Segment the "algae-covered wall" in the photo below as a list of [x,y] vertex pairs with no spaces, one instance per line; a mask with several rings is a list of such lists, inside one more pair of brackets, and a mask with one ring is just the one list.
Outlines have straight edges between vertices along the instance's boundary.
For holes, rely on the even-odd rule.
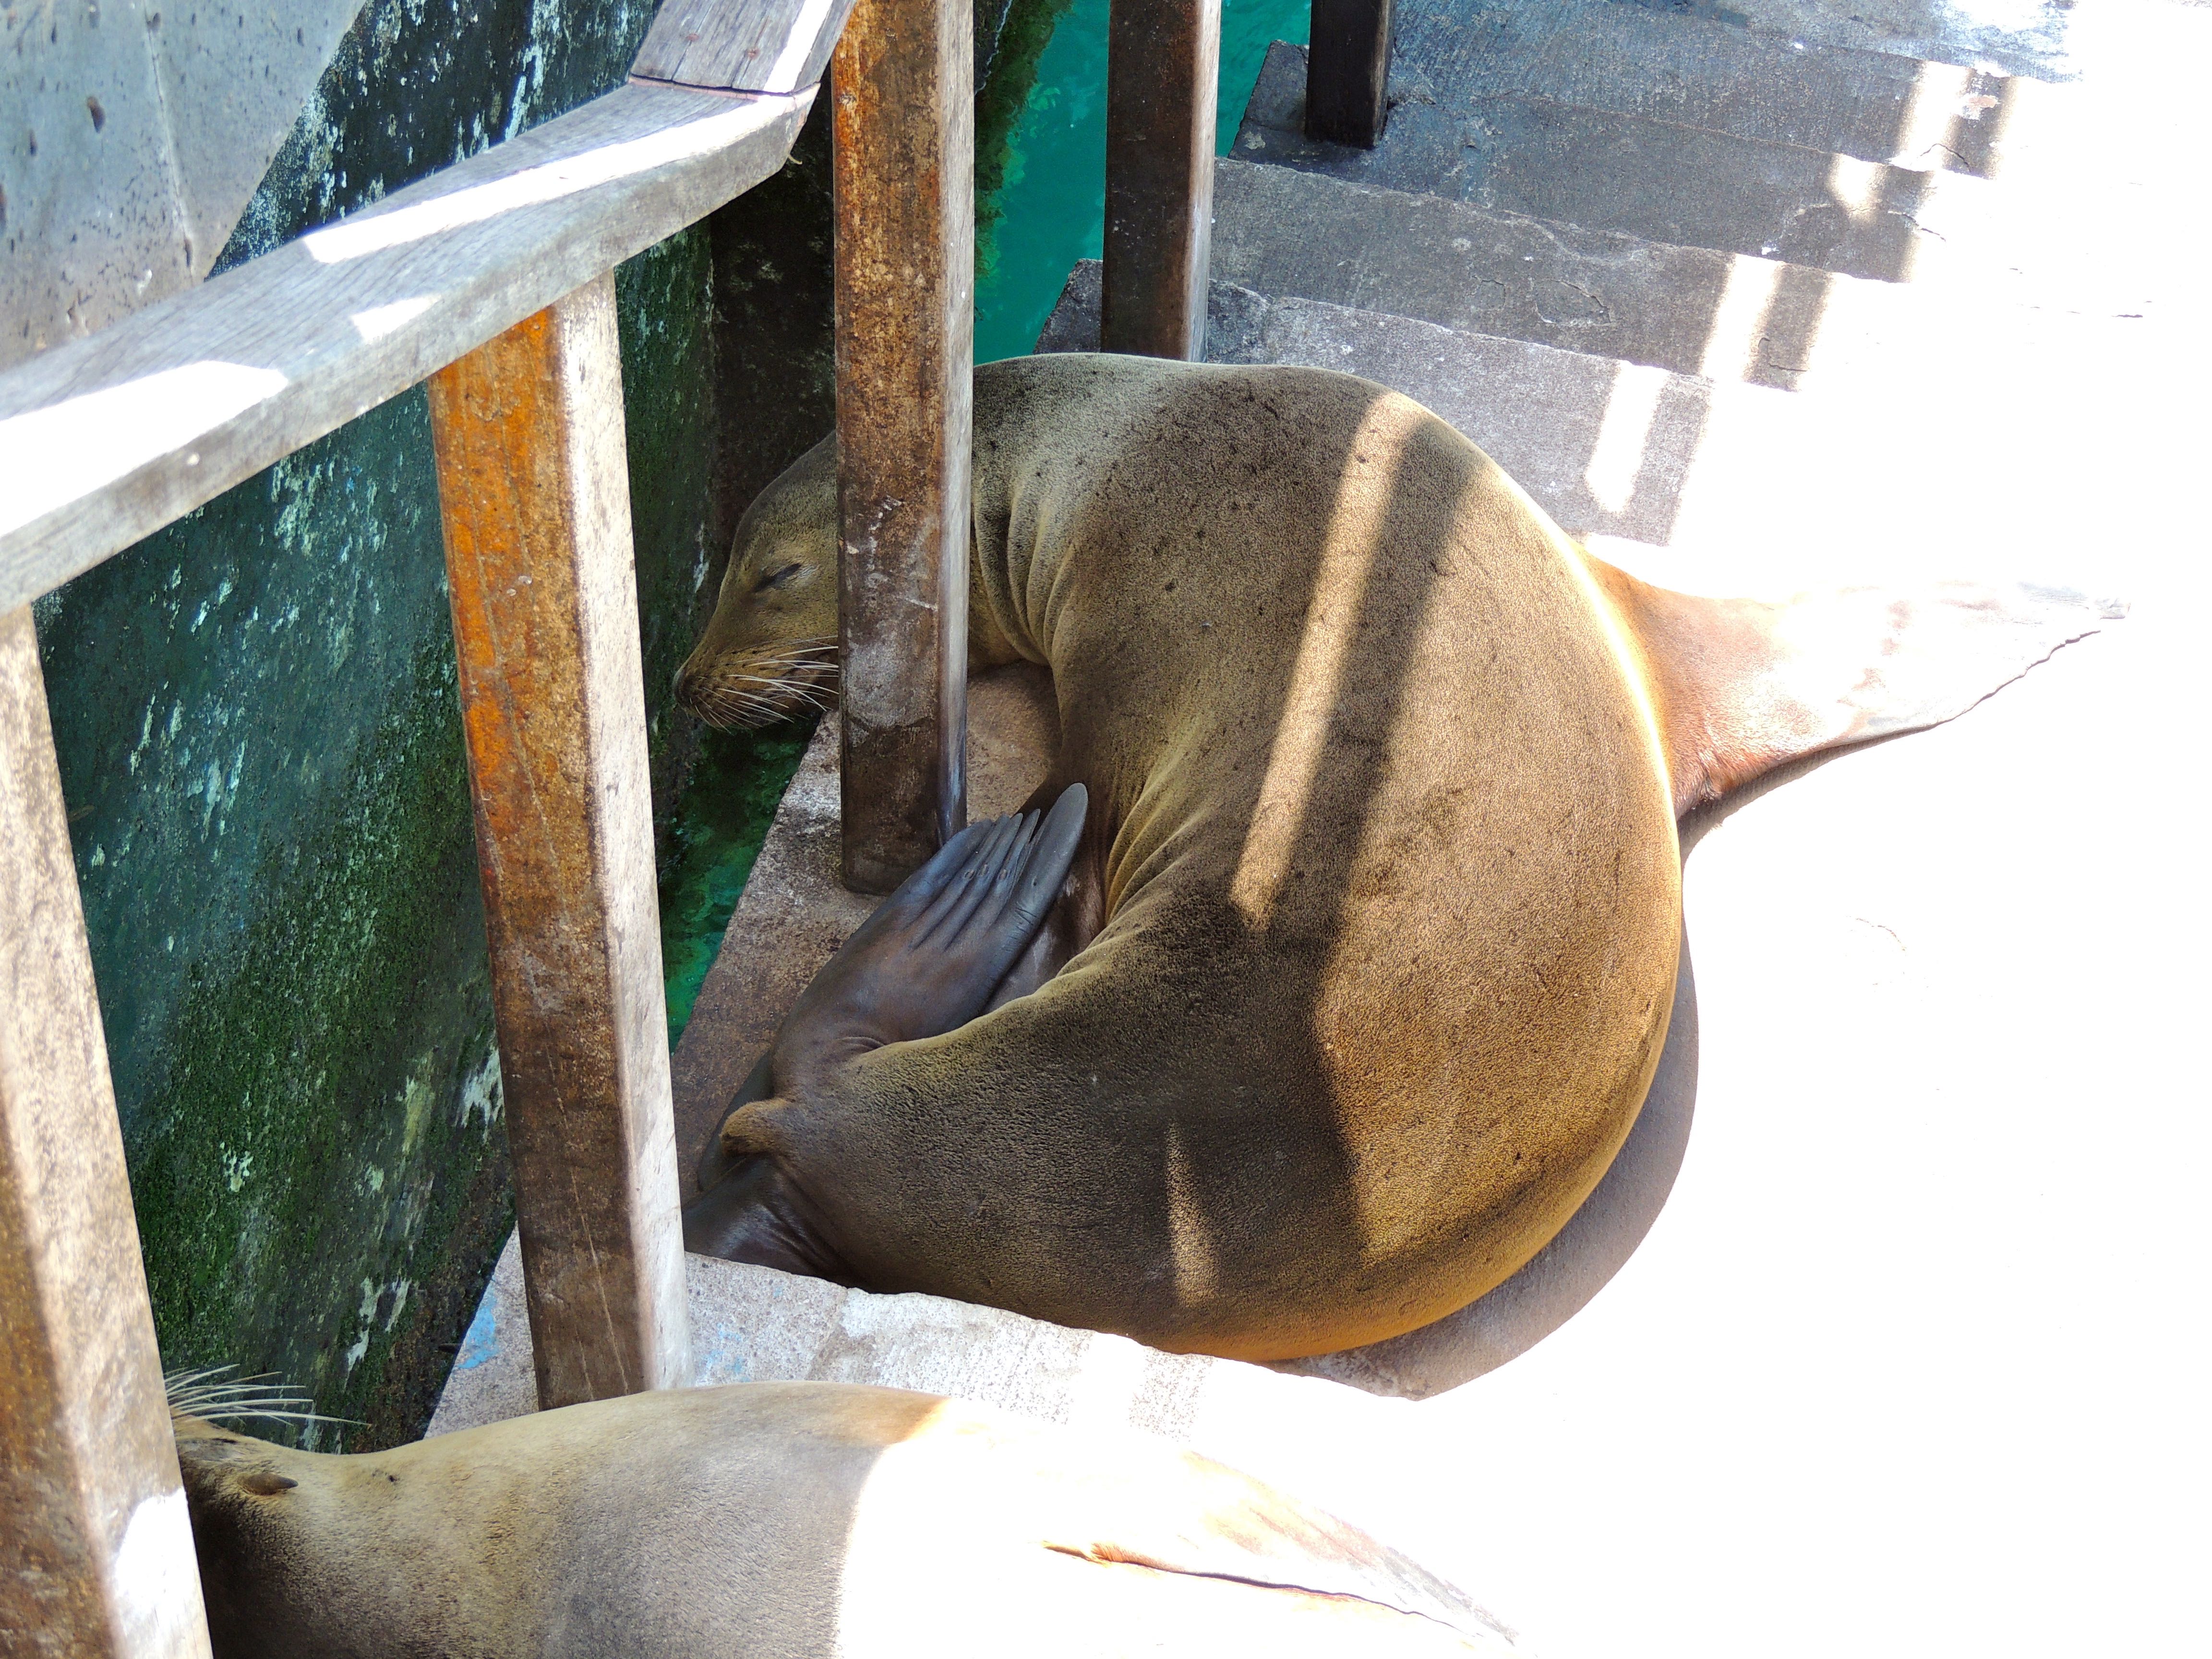
[[[49,694],[164,1359],[282,1371],[328,1412],[367,1422],[366,1444],[412,1431],[443,1374],[451,1334],[507,1222],[504,1146],[426,409],[419,389],[374,410],[51,597],[38,611]],[[646,0],[579,5],[518,0],[371,0],[223,255],[234,264],[617,82],[652,10]],[[696,232],[638,261],[621,279],[648,661],[664,683],[705,545],[696,508],[710,453],[682,439],[682,410],[705,398],[706,237]]]
[[[419,388],[364,416],[41,602],[37,620],[143,1241],[165,1361],[277,1371],[356,1429],[317,1431],[320,1443],[375,1447],[418,1434],[512,1214],[426,408]],[[743,500],[828,424],[827,174],[817,121],[785,176],[623,269],[618,279],[636,550],[657,807],[665,837],[698,737],[665,696]],[[617,84],[653,13],[651,0],[370,0],[223,255],[232,264]]]

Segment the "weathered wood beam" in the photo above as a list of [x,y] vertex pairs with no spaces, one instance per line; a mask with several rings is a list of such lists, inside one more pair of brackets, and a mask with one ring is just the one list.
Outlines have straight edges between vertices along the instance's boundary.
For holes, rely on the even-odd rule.
[[1304,132],[1310,138],[1370,149],[1379,141],[1387,119],[1387,82],[1393,42],[1394,0],[1311,0]]
[[194,1659],[209,1652],[189,1519],[171,1431],[31,615],[27,606],[0,617],[0,1652],[30,1659]]
[[502,1076],[541,1407],[690,1382],[690,1364],[621,381],[611,272],[444,368],[430,380],[430,399]]
[[854,0],[665,0],[631,69],[632,79],[717,90],[784,94],[818,83],[851,10]]
[[973,322],[973,18],[969,0],[860,0],[833,59],[837,418],[840,463],[843,877],[849,887],[887,891],[965,823],[964,739]]
[[1109,18],[1107,127],[1107,175],[1101,339],[1103,350],[1189,360],[1203,357],[1210,243],[1220,21],[1220,0],[1113,0]]
[[0,374],[0,615],[51,590],[379,403],[757,184],[783,165],[813,94],[746,98],[659,88],[625,87],[191,290]]

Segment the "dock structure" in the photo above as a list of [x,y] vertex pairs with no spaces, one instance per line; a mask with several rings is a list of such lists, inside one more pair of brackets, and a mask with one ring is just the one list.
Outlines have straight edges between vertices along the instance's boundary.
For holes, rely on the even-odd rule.
[[[0,374],[0,1436],[18,1479],[0,1513],[0,1629],[11,1651],[181,1656],[207,1650],[30,611],[32,601],[388,397],[429,379],[520,1231],[458,1364],[439,1426],[643,1388],[810,1375],[948,1389],[1071,1420],[1138,1422],[1180,1437],[1420,1547],[1551,1654],[1760,1654],[1882,1644],[1912,1653],[2180,1650],[2200,1555],[2203,1089],[2192,1050],[2206,975],[2172,949],[2207,921],[2194,765],[2203,576],[2199,184],[2165,81],[2203,30],[2185,9],[2131,11],[2129,37],[2085,21],[2080,83],[2039,78],[2037,47],[1952,13],[1911,40],[1808,0],[1666,10],[1605,0],[1317,4],[1313,49],[1273,52],[1228,156],[1207,164],[1209,0],[1125,0],[1114,27],[1106,258],[1074,273],[1040,345],[1347,369],[1418,397],[1493,455],[1560,524],[1636,574],[1690,590],[1759,592],[1895,577],[2000,574],[2144,597],[2125,635],[2068,654],[1954,727],[1824,765],[1692,832],[1686,972],[1656,1093],[1615,1168],[1560,1238],[1498,1291],[1423,1332],[1279,1370],[1176,1356],[932,1298],[886,1298],[681,1255],[681,1176],[808,974],[962,815],[1020,799],[1055,741],[1048,689],[1030,676],[964,679],[970,55],[959,0],[668,0],[626,86],[210,282],[185,258],[143,304]],[[846,591],[872,573],[896,602],[845,621],[847,723],[826,722],[780,816],[682,1046],[665,1064],[609,269],[779,168],[826,71],[837,111]],[[218,179],[159,221],[163,240],[222,198]]]
[[[1686,969],[1659,1083],[1614,1170],[1559,1241],[1474,1308],[1376,1348],[1270,1369],[1168,1355],[931,1297],[876,1297],[726,1263],[691,1263],[701,1362],[717,1377],[808,1376],[949,1389],[1067,1420],[1132,1422],[1172,1434],[1426,1550],[1547,1654],[1826,1652],[1852,1641],[1808,1607],[1918,1656],[1987,1647],[2054,1655],[2114,1618],[2143,1651],[2174,1644],[2192,1615],[2152,1563],[2176,1559],[2172,1480],[2203,1480],[2207,1451],[2182,1379],[2202,1339],[2179,1320],[2212,1252],[2189,1178],[2142,1148],[2206,1149],[2202,1085],[2172,1030],[2162,910],[2194,934],[2208,900],[2179,829],[2196,787],[2164,758],[2192,745],[2187,618],[2143,604],[2112,634],[2063,654],[1952,726],[1832,760],[1686,834]],[[1382,40],[1390,76],[1362,125],[1360,82],[1279,42],[1209,182],[1207,359],[1348,370],[1419,398],[1492,454],[1560,525],[1633,574],[1690,591],[1779,596],[1824,585],[1999,576],[2203,603],[2203,544],[2180,402],[2205,364],[2172,117],[2152,99],[2160,48],[2109,49],[2069,85],[1960,21],[1905,40],[1839,9],[1755,0],[1742,13],[1589,0],[1453,3],[1335,17],[1331,39]],[[802,985],[869,908],[836,884],[837,738],[825,721],[785,801],[673,1062],[679,1157],[692,1159]],[[1054,742],[1050,701],[1036,682],[994,676],[971,687],[969,755],[979,812],[1021,800]],[[1109,200],[1106,259],[1075,270],[1038,349],[1177,350],[1171,329],[1133,343],[1114,290],[1148,246]],[[441,1427],[476,1419],[520,1374],[496,1283]]]

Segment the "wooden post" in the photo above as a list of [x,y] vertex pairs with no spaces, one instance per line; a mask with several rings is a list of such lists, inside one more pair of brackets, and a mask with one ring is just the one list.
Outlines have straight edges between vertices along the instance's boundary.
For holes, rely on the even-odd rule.
[[1304,132],[1310,138],[1369,149],[1373,148],[1383,132],[1387,114],[1387,84],[1393,37],[1393,0],[1311,0]]
[[1107,127],[1107,179],[1101,324],[1103,350],[1187,360],[1202,358],[1206,317],[1221,0],[1113,0],[1109,20]]
[[690,1382],[621,382],[611,274],[605,274],[433,376],[430,399],[503,1084],[541,1408]]
[[27,1658],[195,1659],[210,1652],[190,1525],[170,1425],[30,611],[25,606],[0,617],[0,1653]]
[[964,749],[973,318],[973,29],[970,0],[859,0],[832,60],[836,258],[836,360],[840,465],[843,877],[848,887],[886,892],[965,823]]

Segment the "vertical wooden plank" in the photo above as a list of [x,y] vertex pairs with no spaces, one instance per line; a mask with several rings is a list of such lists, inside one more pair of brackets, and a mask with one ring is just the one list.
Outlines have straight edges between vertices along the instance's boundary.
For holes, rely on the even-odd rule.
[[637,611],[612,278],[607,274],[433,376],[430,398],[510,1146],[541,1407],[690,1382],[690,1370]]
[[13,1656],[184,1659],[209,1653],[188,1514],[171,1431],[30,611],[0,616],[0,1651]]
[[1196,361],[1203,356],[1210,244],[1220,21],[1220,0],[1113,0],[1109,20],[1107,128],[1107,181],[1101,323],[1103,350]]
[[1393,40],[1394,12],[1392,0],[1311,0],[1304,131],[1309,137],[1371,149],[1382,134],[1387,115],[1387,83]]
[[832,62],[841,570],[843,876],[848,886],[887,892],[965,823],[964,739],[973,322],[973,28],[970,0],[859,0]]

